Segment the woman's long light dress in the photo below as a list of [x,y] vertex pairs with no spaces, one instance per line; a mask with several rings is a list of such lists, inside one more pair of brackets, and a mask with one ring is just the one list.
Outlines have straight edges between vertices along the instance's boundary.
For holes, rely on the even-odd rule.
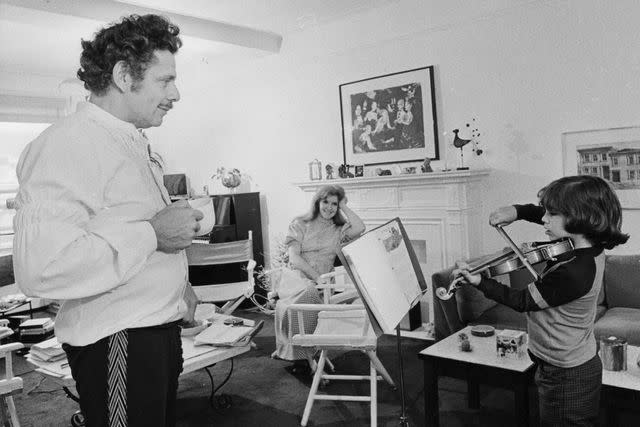
[[[300,255],[314,270],[321,274],[332,271],[336,255],[336,251],[343,235],[344,226],[338,226],[331,220],[327,220],[319,216],[315,219],[310,221],[295,219],[290,225],[285,241],[287,247],[296,242],[300,245]],[[292,336],[299,332],[297,316],[293,316],[290,323],[287,313],[287,306],[295,303],[318,304],[322,303],[321,296],[315,287],[316,283],[308,278],[301,271],[295,271],[299,274],[292,281],[290,276],[285,290],[277,290],[280,297],[276,304],[275,319],[276,350],[273,356],[287,360],[294,360],[307,359],[313,355],[314,350],[292,346],[289,340],[289,325],[291,325]],[[304,314],[305,332],[312,333],[317,323],[317,313]]]

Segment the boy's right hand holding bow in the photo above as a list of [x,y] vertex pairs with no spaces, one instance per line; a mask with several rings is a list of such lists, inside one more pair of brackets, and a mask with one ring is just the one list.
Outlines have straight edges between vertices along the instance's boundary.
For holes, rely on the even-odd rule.
[[463,261],[456,261],[456,268],[452,272],[453,279],[454,278],[462,277],[461,282],[465,284],[470,284],[477,287],[480,283],[482,278],[480,274],[471,274],[469,271],[469,264]]

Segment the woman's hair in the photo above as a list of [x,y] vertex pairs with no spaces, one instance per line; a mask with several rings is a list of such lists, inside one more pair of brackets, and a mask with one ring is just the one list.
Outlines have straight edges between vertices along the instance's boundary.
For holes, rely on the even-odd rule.
[[601,177],[582,175],[580,176],[567,176],[554,181],[539,191],[540,203],[549,214],[561,214],[566,218],[565,230],[570,233],[583,235],[594,245],[600,245],[609,250],[628,241],[629,235],[621,232],[622,218],[622,210],[619,200],[611,186]]
[[135,82],[141,81],[149,64],[154,61],[154,54],[156,50],[167,50],[174,55],[183,44],[178,36],[180,29],[163,17],[157,15],[149,14],[144,16],[134,15],[123,18],[121,22],[113,24],[98,31],[92,41],[81,40],[82,50],[80,61],[80,68],[77,73],[78,78],[83,81],[86,89],[97,95],[104,95],[111,84],[113,67],[120,61],[124,61],[128,70]]
[[[336,196],[339,204],[344,199],[345,193],[343,187],[336,185],[325,185],[318,190],[312,199],[310,211],[306,214],[300,217],[300,219],[306,222],[316,219],[318,217],[320,209],[320,202],[331,196]],[[346,222],[338,206],[336,213],[332,218],[335,224],[340,226],[345,224]]]

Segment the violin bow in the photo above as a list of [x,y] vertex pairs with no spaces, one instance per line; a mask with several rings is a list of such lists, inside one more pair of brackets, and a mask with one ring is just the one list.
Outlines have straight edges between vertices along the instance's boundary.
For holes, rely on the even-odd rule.
[[503,238],[518,257],[534,278],[536,282],[540,277],[536,270],[530,264],[520,249],[512,240],[503,229],[504,225],[500,224],[495,226],[494,226],[498,232]]

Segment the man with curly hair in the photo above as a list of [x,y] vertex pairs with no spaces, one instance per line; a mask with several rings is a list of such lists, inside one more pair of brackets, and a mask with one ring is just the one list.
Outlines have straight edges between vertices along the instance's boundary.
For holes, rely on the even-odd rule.
[[26,147],[21,156],[17,171],[20,186],[15,221],[14,262],[16,281],[25,294],[62,301],[55,325],[57,336],[66,352],[88,426],[175,426],[177,383],[183,360],[178,322],[193,320],[196,298],[187,279],[187,263],[184,248],[188,247],[199,228],[202,213],[189,207],[186,202],[171,203],[162,181],[162,172],[141,129],[158,126],[180,97],[176,84],[175,54],[181,46],[178,28],[158,15],[132,16],[99,30],[92,41],[82,41],[82,52],[78,76],[90,92],[89,101],[80,104],[76,112],[48,128]]

